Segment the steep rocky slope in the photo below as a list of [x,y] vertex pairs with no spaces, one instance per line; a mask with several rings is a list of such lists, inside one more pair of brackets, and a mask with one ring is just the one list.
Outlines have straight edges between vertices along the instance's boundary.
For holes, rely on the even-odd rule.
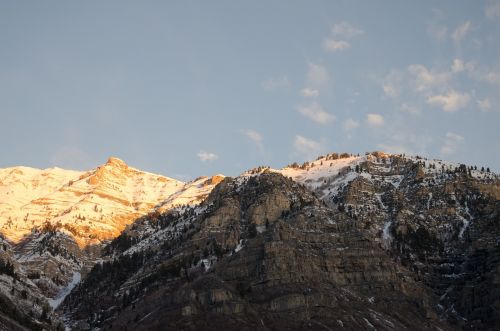
[[408,271],[393,261],[385,251],[356,228],[347,214],[329,209],[309,191],[295,182],[280,175],[268,172],[258,175],[227,179],[216,188],[202,205],[139,220],[134,229],[124,233],[111,244],[108,254],[114,260],[95,267],[84,282],[66,299],[63,311],[76,329],[99,328],[146,330],[158,328],[177,329],[317,329],[343,328],[353,330],[376,328],[389,329],[447,329],[446,324],[440,322],[435,312],[435,299],[427,289],[413,280]]
[[303,182],[332,208],[347,212],[358,229],[371,233],[370,237],[381,242],[397,261],[411,270],[413,278],[429,287],[439,298],[438,313],[456,327],[487,329],[500,324],[500,283],[497,275],[500,270],[500,181],[498,175],[469,166],[415,157],[408,158],[403,156],[375,153],[360,157],[343,158],[344,167],[335,167],[328,158],[333,159],[335,155],[321,158],[302,169],[287,168],[281,171]]

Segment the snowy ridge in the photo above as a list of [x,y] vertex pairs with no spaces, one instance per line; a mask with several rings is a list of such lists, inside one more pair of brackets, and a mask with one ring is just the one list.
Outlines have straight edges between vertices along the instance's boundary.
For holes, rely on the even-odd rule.
[[166,199],[157,205],[155,209],[160,212],[184,205],[194,206],[200,203],[209,195],[213,188],[225,178],[225,176],[219,174],[211,177],[201,177],[184,184],[179,190],[172,194]]
[[111,157],[106,164],[92,171],[78,172],[55,168],[42,170],[23,167],[10,168],[0,170],[0,228],[5,237],[14,242],[18,242],[31,233],[33,228],[42,228],[47,222],[69,231],[82,246],[117,236],[129,222],[146,213],[160,202],[168,198],[183,187],[185,183],[170,178],[141,171],[128,166],[121,160]]
[[[30,234],[33,228],[42,229],[48,222],[74,237],[80,246],[96,243],[116,237],[129,224],[137,218],[153,210],[161,212],[183,205],[196,205],[203,201],[217,184],[224,179],[223,175],[209,177],[201,177],[189,183],[135,169],[116,158],[110,158],[107,163],[91,171],[83,172],[53,168],[42,170],[25,167],[19,167],[0,169],[0,230],[7,239],[17,243]],[[393,155],[376,152],[360,156],[355,156],[348,154],[328,154],[300,166],[296,164],[279,170],[266,168],[249,171],[241,175],[238,180],[245,181],[247,177],[256,175],[261,171],[271,171],[280,173],[306,186],[327,202],[333,201],[340,191],[354,180],[361,177],[369,181],[381,181],[398,188],[404,180],[405,171],[402,167],[407,163],[422,165],[422,175],[429,178],[429,185],[446,180],[448,173],[461,165],[437,160],[429,160],[416,156]],[[499,179],[497,174],[467,167],[471,177],[484,181]]]

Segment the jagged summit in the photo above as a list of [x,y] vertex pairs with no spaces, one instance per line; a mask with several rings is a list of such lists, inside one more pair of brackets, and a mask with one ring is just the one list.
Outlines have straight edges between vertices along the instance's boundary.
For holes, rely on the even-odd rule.
[[107,165],[115,167],[123,168],[127,168],[128,166],[124,161],[116,157],[110,156],[112,157],[109,157],[105,165]]
[[118,158],[114,157],[109,157],[107,161],[103,164],[97,167],[96,170],[97,173],[108,172],[116,172],[120,173],[121,172],[125,173],[129,171],[130,170],[137,170],[137,169],[129,167],[127,163],[124,161]]

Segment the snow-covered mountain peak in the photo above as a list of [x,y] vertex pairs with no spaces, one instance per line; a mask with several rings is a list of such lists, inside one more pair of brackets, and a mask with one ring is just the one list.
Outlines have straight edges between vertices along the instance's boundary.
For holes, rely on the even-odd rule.
[[52,168],[43,170],[25,167],[19,167],[0,169],[0,230],[7,239],[13,242],[18,242],[24,239],[33,231],[43,230],[49,223],[69,233],[82,246],[113,238],[130,222],[149,211],[160,202],[168,198],[184,186],[183,182],[170,178],[138,170],[128,166],[122,160],[112,157],[104,164],[93,170],[82,172]]
[[88,171],[74,171],[57,168],[41,169],[18,167],[0,169],[0,231],[10,242],[17,243],[28,238],[32,232],[37,232],[55,228],[74,238],[80,247],[84,247],[114,238],[128,225],[138,218],[156,209],[162,211],[181,205],[194,205],[200,203],[225,176],[217,175],[210,177],[202,177],[187,183],[171,178],[139,170],[128,165],[121,159],[111,156],[106,163]]
[[110,157],[109,157],[105,165],[108,166],[116,167],[121,168],[127,168],[128,166],[124,161],[116,157],[112,157],[114,156]]

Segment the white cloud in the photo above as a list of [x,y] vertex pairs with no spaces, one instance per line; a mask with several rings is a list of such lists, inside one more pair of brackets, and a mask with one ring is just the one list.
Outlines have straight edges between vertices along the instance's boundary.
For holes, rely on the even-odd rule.
[[488,19],[492,19],[500,18],[500,2],[498,3],[492,3],[485,8],[485,15]]
[[291,84],[287,76],[284,76],[280,77],[271,77],[267,79],[261,83],[262,88],[269,91],[285,88],[285,89],[290,87],[292,85]]
[[[427,154],[427,150],[434,140],[426,131],[418,134],[414,133],[411,128],[400,122],[395,121],[388,124],[386,128],[384,128],[384,134],[386,141],[377,145],[377,147],[384,151],[392,153],[423,154]],[[418,131],[424,131],[421,127]]]
[[321,65],[310,62],[308,65],[308,70],[306,76],[306,85],[313,89],[317,89],[320,90],[328,86],[331,82],[331,78],[329,73],[326,67]]
[[311,158],[318,155],[321,151],[323,149],[323,145],[319,142],[311,139],[306,138],[300,135],[296,135],[294,140],[293,145],[295,152],[301,154],[305,157],[307,158]]
[[201,151],[197,153],[197,157],[203,162],[210,162],[215,160],[218,159],[218,156],[211,152]]
[[492,84],[496,84],[500,83],[500,73],[498,72],[496,72],[490,71],[483,76],[483,80],[487,82]]
[[343,122],[343,126],[344,130],[349,131],[355,129],[359,127],[359,122],[356,121],[350,118],[348,118]]
[[484,98],[486,99],[476,101],[478,106],[480,110],[484,111],[488,111],[491,110],[491,103],[489,99],[490,98]]
[[444,142],[444,143],[441,149],[441,154],[446,155],[454,154],[458,149],[462,143],[464,139],[462,136],[455,133],[449,132],[447,132]]
[[429,70],[424,66],[419,64],[415,64],[408,67],[408,71],[415,76],[415,82],[414,80],[415,87],[418,92],[422,92],[430,89],[436,86],[446,86],[451,78],[450,72],[445,72],[437,73]]
[[451,90],[447,94],[443,95],[437,95],[431,96],[427,98],[427,103],[433,106],[437,106],[442,107],[443,110],[447,112],[454,112],[462,108],[466,107],[470,100],[470,96],[466,93],[461,93]]
[[454,59],[451,66],[451,71],[454,75],[455,74],[466,71],[473,73],[475,68],[475,63],[471,61],[472,62],[464,62],[463,60],[459,59]]
[[298,111],[304,116],[312,120],[317,123],[322,125],[327,124],[334,121],[337,118],[332,114],[326,112],[318,102],[313,102],[308,105],[304,106],[299,106]]
[[243,131],[244,135],[254,142],[259,143],[263,141],[263,139],[262,135],[258,132],[254,130],[250,129]]
[[421,111],[418,107],[409,105],[405,103],[403,103],[400,108],[401,110],[401,111],[415,115],[420,113]]
[[452,34],[452,38],[456,43],[460,43],[472,29],[472,25],[470,21],[467,21],[457,27]]
[[403,77],[402,73],[398,70],[392,69],[386,76],[381,78],[377,77],[374,78],[382,88],[385,96],[392,98],[396,98],[400,95],[400,91]]
[[319,95],[319,91],[315,89],[307,88],[305,88],[301,90],[300,93],[303,97],[318,97]]
[[248,130],[243,130],[242,132],[245,136],[256,144],[259,149],[263,150],[263,135],[256,131],[251,129],[246,129]]
[[341,22],[333,26],[331,30],[331,37],[327,38],[323,41],[323,47],[326,51],[334,53],[334,52],[346,50],[351,48],[351,44],[344,39],[349,39],[362,34],[365,32],[361,28],[354,26],[346,22]]
[[384,123],[384,118],[382,115],[373,113],[369,113],[371,114],[367,114],[367,116],[366,120],[369,126],[374,127],[379,127],[383,125]]
[[347,22],[343,22],[336,24],[333,26],[331,31],[333,36],[341,37],[346,38],[352,38],[352,37],[364,34],[364,32],[362,29]]
[[399,92],[397,91],[395,86],[391,84],[384,84],[383,87],[384,94],[389,97],[394,98],[398,96],[399,94]]
[[337,40],[330,38],[324,40],[323,45],[324,49],[330,52],[335,52],[350,49],[351,45],[346,41],[342,40]]
[[463,61],[459,59],[454,59],[453,63],[451,68],[453,73],[457,73],[461,72],[465,70],[465,66]]

